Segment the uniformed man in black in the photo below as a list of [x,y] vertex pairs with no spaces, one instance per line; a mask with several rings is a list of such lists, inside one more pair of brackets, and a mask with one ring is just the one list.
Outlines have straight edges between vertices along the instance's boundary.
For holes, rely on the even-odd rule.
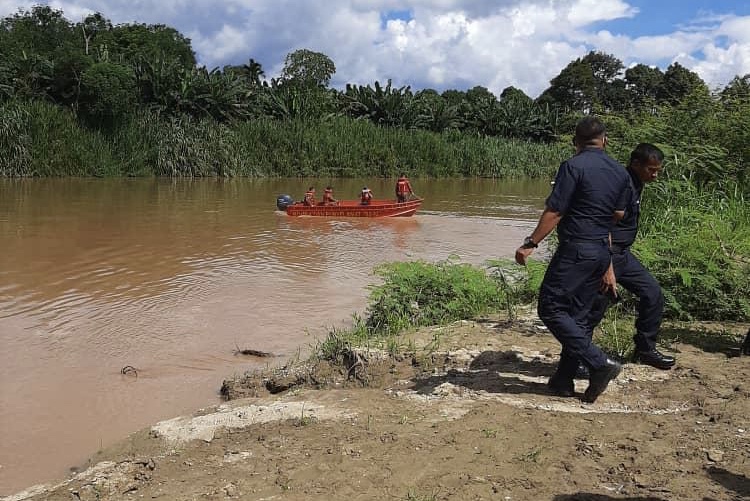
[[[656,349],[656,341],[663,314],[664,298],[660,285],[631,252],[630,248],[636,238],[640,214],[641,195],[645,184],[656,180],[662,168],[664,156],[661,150],[652,144],[640,143],[631,153],[627,169],[631,179],[631,200],[626,209],[625,216],[616,224],[611,233],[611,265],[603,279],[603,288],[608,288],[610,284],[617,283],[639,297],[638,314],[635,324],[636,330],[634,337],[635,348],[634,359],[660,369],[669,370],[675,363],[674,357],[663,354]],[[602,319],[611,300],[605,295],[601,294],[595,300],[587,320],[589,336]]]
[[583,396],[583,401],[594,402],[621,370],[621,365],[608,357],[592,340],[583,321],[576,321],[590,311],[605,272],[610,265],[609,234],[615,221],[623,217],[627,203],[630,199],[630,180],[625,168],[605,153],[607,139],[605,125],[597,117],[586,117],[576,125],[574,142],[577,153],[559,167],[552,194],[547,198],[545,208],[535,229],[516,252],[515,259],[520,264],[524,264],[535,247],[557,226],[559,245],[550,262],[540,289],[538,305],[538,316],[562,345],[561,359],[556,372],[549,380],[549,386],[557,395],[574,396],[573,380],[579,359],[590,369],[589,384]]

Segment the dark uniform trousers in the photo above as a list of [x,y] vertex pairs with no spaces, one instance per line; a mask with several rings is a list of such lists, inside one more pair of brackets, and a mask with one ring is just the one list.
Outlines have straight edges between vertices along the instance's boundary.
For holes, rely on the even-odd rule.
[[[664,304],[664,298],[661,287],[654,277],[650,274],[630,251],[629,247],[621,248],[613,244],[612,262],[617,283],[621,285],[639,298],[638,315],[635,325],[636,333],[633,338],[637,351],[649,351],[656,348],[656,340],[662,319]],[[597,294],[586,322],[589,335],[593,334],[593,330],[603,318],[609,305],[609,300],[605,295]]]
[[562,345],[562,353],[558,373],[572,378],[580,360],[593,369],[598,369],[606,365],[606,354],[592,342],[586,324],[586,318],[582,318],[582,312],[590,314],[602,277],[611,262],[607,238],[597,240],[571,240],[561,243],[552,258],[546,271],[540,290],[538,305],[538,316]]

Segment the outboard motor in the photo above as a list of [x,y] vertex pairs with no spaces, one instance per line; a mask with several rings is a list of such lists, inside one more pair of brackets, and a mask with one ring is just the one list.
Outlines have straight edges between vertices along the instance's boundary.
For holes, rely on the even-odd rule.
[[279,195],[277,198],[277,206],[278,210],[283,211],[285,211],[288,206],[293,204],[294,202],[293,198],[290,196],[285,194],[283,195]]

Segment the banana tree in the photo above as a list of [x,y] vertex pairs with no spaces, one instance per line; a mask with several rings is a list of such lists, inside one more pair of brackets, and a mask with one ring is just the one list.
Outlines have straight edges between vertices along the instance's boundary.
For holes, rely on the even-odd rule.
[[413,95],[409,86],[394,88],[390,79],[388,79],[386,86],[382,86],[377,80],[374,84],[374,88],[369,86],[356,86],[347,84],[346,89],[340,97],[341,101],[340,107],[345,115],[358,119],[367,119],[376,124],[385,126],[404,127],[413,124],[411,109]]

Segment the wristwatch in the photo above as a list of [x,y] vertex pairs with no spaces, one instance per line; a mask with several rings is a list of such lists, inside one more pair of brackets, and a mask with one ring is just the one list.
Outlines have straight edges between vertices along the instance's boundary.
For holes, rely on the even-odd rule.
[[533,241],[531,237],[532,236],[527,236],[524,240],[522,245],[521,247],[526,249],[533,248],[537,248],[538,244]]

